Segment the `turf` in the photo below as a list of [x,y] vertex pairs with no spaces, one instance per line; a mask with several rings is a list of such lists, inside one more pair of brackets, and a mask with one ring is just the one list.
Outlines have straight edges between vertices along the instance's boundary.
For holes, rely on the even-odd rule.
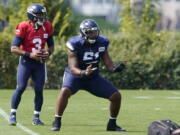
[[[146,135],[148,126],[151,122],[155,120],[166,119],[170,119],[180,124],[180,106],[179,108],[180,100],[180,91],[176,90],[125,90],[121,91],[123,99],[122,100],[122,108],[118,117],[118,124],[124,128],[128,130],[128,132],[116,133],[118,132],[107,132],[105,131],[107,120],[109,116],[108,108],[109,106],[109,101],[107,100],[95,97],[84,91],[80,91],[75,95],[70,98],[68,107],[67,108],[62,119],[63,124],[60,132],[54,132],[50,130],[53,119],[54,113],[54,108],[57,96],[60,91],[54,90],[44,90],[44,102],[42,111],[41,116],[42,121],[45,122],[45,126],[32,126],[33,110],[33,97],[34,95],[33,90],[27,90],[23,95],[17,114],[17,119],[19,123],[31,130],[41,135],[114,135],[118,134],[125,135]],[[27,135],[29,134],[15,126],[9,126],[7,121],[0,114],[0,135]],[[0,90],[0,108],[4,110],[9,115],[10,101],[13,91],[14,90]]]

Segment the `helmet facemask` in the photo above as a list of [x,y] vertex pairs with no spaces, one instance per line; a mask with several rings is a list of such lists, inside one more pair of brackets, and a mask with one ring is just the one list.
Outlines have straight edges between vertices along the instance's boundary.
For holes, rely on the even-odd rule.
[[97,38],[98,38],[99,34],[99,31],[97,27],[94,27],[90,28],[86,28],[82,29],[82,31],[86,40],[89,42],[87,43],[94,44],[95,43]]
[[35,22],[40,26],[42,26],[44,22],[46,19],[46,14],[44,13],[42,14],[36,14],[35,17],[37,21]]

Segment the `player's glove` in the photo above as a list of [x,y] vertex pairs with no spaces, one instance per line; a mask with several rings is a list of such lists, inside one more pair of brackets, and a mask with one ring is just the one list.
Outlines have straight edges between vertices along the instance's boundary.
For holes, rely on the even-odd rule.
[[119,72],[123,71],[126,67],[126,63],[125,62],[121,62],[121,63],[115,66],[114,65],[113,72]]

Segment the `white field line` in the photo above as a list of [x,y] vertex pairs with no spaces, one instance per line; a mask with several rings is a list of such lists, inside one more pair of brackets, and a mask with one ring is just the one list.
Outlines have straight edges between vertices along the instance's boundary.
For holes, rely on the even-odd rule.
[[[139,99],[152,99],[156,97],[150,96],[137,96],[132,98]],[[170,97],[162,97],[169,100],[173,100],[180,99],[180,96],[170,96],[172,97],[168,96]],[[158,98],[157,96],[156,98]]]
[[100,109],[102,110],[108,110],[110,108],[104,107],[102,108]]
[[161,108],[157,107],[155,108],[153,108],[157,111],[161,110]]
[[149,96],[137,96],[133,98],[140,99],[153,99],[155,97]]
[[180,95],[180,92],[171,92],[176,95]]
[[170,99],[171,100],[172,99],[177,100],[175,99],[180,99],[180,96],[176,97],[166,97],[166,99]]
[[56,109],[52,106],[47,107],[48,110],[52,110]]
[[[31,135],[40,135],[38,133],[34,132],[26,127],[22,125],[19,123],[17,123],[16,126],[25,132]],[[5,119],[8,121],[9,120],[9,116],[8,115],[4,110],[0,108],[0,116],[1,114],[4,118]]]

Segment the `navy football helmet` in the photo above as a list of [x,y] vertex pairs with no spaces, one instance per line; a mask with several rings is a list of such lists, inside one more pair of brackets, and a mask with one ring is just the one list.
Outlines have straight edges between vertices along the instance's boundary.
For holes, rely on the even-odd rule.
[[36,23],[41,26],[42,24],[43,26],[43,23],[46,19],[47,15],[46,8],[43,6],[39,4],[34,4],[30,5],[27,9],[27,15],[28,17],[31,21]]
[[82,21],[80,25],[80,32],[81,36],[85,38],[85,40],[87,40],[90,44],[94,44],[99,35],[99,31],[100,31],[98,26],[96,22],[94,20],[90,19],[86,19]]

